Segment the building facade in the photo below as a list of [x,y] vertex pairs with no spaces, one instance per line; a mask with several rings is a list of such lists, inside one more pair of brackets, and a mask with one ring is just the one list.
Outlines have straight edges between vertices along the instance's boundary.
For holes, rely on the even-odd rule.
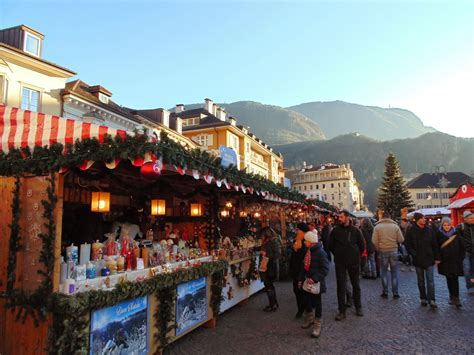
[[233,149],[237,157],[237,164],[239,169],[244,169],[248,172],[260,175],[273,181],[274,182],[283,184],[284,178],[283,163],[283,159],[282,155],[277,153],[260,139],[250,132],[247,128],[237,124],[237,120],[232,117],[228,117],[224,109],[215,104],[212,100],[206,98],[203,107],[187,110],[184,105],[180,104],[176,105],[175,112],[171,113],[171,118],[178,118],[182,120],[183,134],[188,137],[208,151],[218,156],[220,155],[220,147],[222,146]]
[[411,180],[406,184],[416,209],[446,207],[450,202],[450,198],[456,191],[459,186],[468,182],[472,181],[470,176],[461,172],[448,172],[444,173],[424,173]]
[[313,198],[321,200],[341,209],[346,209],[350,211],[354,211],[362,209],[364,205],[364,194],[357,181],[349,164],[344,164],[340,165],[334,164],[325,164],[317,166],[305,166],[299,171],[293,173],[292,182],[293,189],[304,194],[309,198]]
[[60,92],[65,87],[67,79],[75,75],[73,71],[43,59],[42,54],[44,36],[39,32],[25,25],[0,30],[0,104],[16,107],[26,110],[54,115],[61,115],[61,109],[62,105]]

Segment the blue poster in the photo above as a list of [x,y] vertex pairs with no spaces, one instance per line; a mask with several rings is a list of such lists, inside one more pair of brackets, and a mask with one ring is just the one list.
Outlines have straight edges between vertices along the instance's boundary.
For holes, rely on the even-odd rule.
[[141,297],[117,304],[117,305],[93,311],[91,315],[90,342],[90,354],[117,354],[121,355],[130,354],[136,355],[147,354],[148,350],[147,303],[147,297]]
[[222,145],[221,144],[219,149],[220,151],[221,165],[224,167],[228,167],[231,165],[235,165],[238,169],[237,157],[236,152],[231,148],[226,147]]
[[208,320],[208,307],[207,284],[207,277],[202,277],[202,278],[179,285],[177,287],[176,318],[176,336],[179,336],[194,327]]

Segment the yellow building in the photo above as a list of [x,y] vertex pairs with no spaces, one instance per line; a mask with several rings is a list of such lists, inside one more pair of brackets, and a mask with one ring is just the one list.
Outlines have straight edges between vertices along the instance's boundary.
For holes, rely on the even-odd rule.
[[61,115],[61,99],[60,92],[65,86],[67,79],[75,75],[73,71],[42,59],[43,34],[24,25],[0,30],[0,104],[16,107],[37,112],[55,115]]
[[324,164],[317,166],[305,166],[299,171],[292,173],[292,185],[294,189],[310,198],[315,198],[326,202],[341,209],[346,209],[350,211],[357,211],[364,207],[364,194],[357,181],[349,164],[344,164],[340,165],[334,164]]
[[209,99],[205,99],[204,106],[199,108],[186,110],[183,104],[176,105],[175,112],[170,114],[172,118],[179,118],[182,120],[183,134],[188,137],[208,151],[218,156],[220,156],[220,146],[231,148],[235,151],[238,161],[238,168],[254,174],[258,174],[277,183],[283,183],[284,178],[283,163],[283,157],[249,131],[245,127],[238,125],[236,119],[232,117],[227,117],[225,110],[214,103]]

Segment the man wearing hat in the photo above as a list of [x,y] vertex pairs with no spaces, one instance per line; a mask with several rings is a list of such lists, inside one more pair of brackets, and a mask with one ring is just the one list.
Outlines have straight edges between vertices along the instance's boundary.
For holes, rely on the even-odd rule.
[[461,236],[466,250],[466,255],[464,261],[464,274],[466,282],[466,287],[469,293],[474,293],[474,212],[469,210],[463,212],[463,218],[464,222],[457,227],[457,234]]
[[309,230],[309,226],[305,223],[297,223],[296,230],[296,234],[295,241],[292,247],[289,265],[290,276],[292,277],[293,281],[293,289],[296,299],[297,305],[297,309],[296,318],[301,318],[305,309],[305,297],[303,292],[299,286],[299,277],[301,273],[303,265],[303,261],[306,251],[303,241],[305,235]]
[[423,214],[418,212],[414,214],[414,225],[406,232],[405,245],[407,250],[413,258],[413,263],[415,265],[420,295],[421,305],[426,306],[429,304],[432,309],[438,308],[435,299],[434,276],[434,264],[439,264],[440,261],[439,250],[435,237],[432,231],[426,224],[427,222]]

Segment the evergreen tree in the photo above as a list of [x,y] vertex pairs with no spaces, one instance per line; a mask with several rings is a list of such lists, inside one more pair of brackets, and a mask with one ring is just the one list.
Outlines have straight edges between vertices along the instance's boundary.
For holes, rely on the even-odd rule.
[[393,219],[399,218],[401,214],[401,209],[405,207],[410,208],[413,206],[410,195],[401,175],[399,163],[393,153],[390,153],[386,159],[385,164],[385,172],[382,181],[382,185],[379,190],[378,203],[378,209],[387,212],[389,212]]

